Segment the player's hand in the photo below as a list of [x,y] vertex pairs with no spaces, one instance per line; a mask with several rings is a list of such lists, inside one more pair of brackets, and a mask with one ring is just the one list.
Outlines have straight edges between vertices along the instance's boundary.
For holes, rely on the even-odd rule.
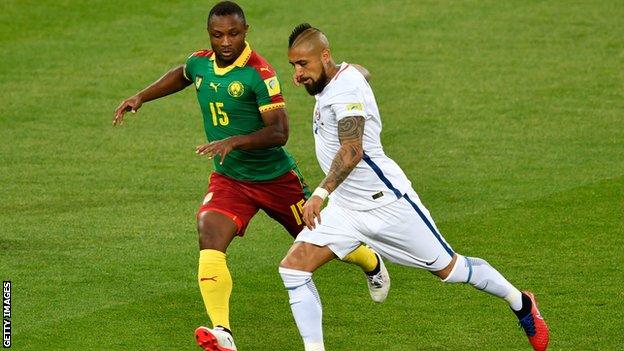
[[116,110],[114,115],[113,124],[114,126],[123,124],[124,114],[129,111],[135,113],[142,105],[143,102],[139,94],[123,100]]
[[321,225],[321,218],[320,214],[321,208],[324,202],[324,200],[318,196],[314,195],[314,196],[310,197],[303,206],[302,216],[305,224],[307,228],[311,230],[315,229],[316,225],[315,220]]
[[227,154],[228,154],[235,148],[236,144],[236,140],[233,136],[228,138],[211,142],[210,143],[201,145],[196,148],[196,153],[200,155],[207,155],[210,160],[216,156],[220,156],[220,164],[222,164]]

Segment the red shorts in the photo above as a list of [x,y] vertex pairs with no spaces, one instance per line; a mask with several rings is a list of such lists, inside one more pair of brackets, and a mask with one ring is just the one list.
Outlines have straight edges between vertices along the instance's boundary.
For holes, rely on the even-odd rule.
[[198,217],[204,211],[214,211],[224,214],[234,221],[238,229],[237,235],[243,236],[246,228],[252,217],[261,209],[278,222],[295,238],[304,226],[301,215],[302,207],[306,200],[305,184],[295,171],[292,170],[274,180],[257,182],[241,181],[213,172],[210,177],[208,191],[197,213]]

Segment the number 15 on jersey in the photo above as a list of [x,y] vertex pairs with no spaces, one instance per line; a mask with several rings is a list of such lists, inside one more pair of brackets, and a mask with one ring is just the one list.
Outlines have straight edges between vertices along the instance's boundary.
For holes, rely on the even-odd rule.
[[212,121],[214,126],[225,126],[229,124],[229,119],[227,113],[224,111],[222,109],[224,105],[222,102],[210,102],[209,104],[212,117]]

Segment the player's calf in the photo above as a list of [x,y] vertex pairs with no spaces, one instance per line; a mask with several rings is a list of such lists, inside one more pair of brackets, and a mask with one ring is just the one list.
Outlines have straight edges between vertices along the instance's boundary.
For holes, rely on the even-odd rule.
[[456,255],[455,263],[450,272],[442,281],[448,283],[467,283],[472,285],[476,288],[502,298],[508,302],[512,310],[517,317],[520,325],[525,332],[534,350],[538,351],[542,351],[546,350],[549,339],[549,330],[538,309],[534,297],[531,293],[527,292],[522,293],[510,283],[495,269],[486,261],[480,258],[466,257],[460,255]]
[[442,281],[446,283],[467,283],[478,289],[507,300],[512,305],[516,302],[521,305],[521,292],[511,284],[495,269],[486,261],[480,258],[467,257],[457,254],[455,263],[450,272]]
[[303,340],[306,351],[324,351],[322,327],[322,308],[319,295],[312,279],[312,273],[288,268],[280,267],[279,272],[289,295],[289,301],[296,324]]

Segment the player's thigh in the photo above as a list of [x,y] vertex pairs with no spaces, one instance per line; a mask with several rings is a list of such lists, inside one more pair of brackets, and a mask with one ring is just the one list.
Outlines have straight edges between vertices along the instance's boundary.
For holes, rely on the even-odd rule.
[[217,212],[230,219],[236,225],[236,234],[243,235],[252,217],[257,213],[258,209],[254,201],[241,190],[240,182],[214,172],[211,176],[207,194],[205,195],[204,200],[197,213],[198,225],[198,229],[201,235],[215,228],[206,223],[210,218],[205,215],[206,212]]
[[261,208],[272,218],[278,222],[294,237],[303,229],[304,225],[302,217],[302,209],[307,198],[304,185],[299,177],[294,171],[291,171],[270,182],[264,182],[253,190],[253,195],[257,206]]
[[[362,218],[361,222],[370,224],[367,228],[367,243],[382,255],[392,261],[403,265],[416,267],[432,271],[441,270],[449,264],[454,254],[450,246],[438,230],[428,212],[420,202],[408,196],[388,205],[370,211]],[[366,217],[371,217],[367,221]]]
[[362,242],[363,237],[359,230],[357,223],[357,218],[353,217],[352,211],[330,204],[320,212],[321,222],[312,231],[305,226],[296,238],[294,242],[304,242],[323,247],[328,247],[338,258],[342,259],[358,247]]
[[305,242],[295,242],[290,249],[285,258],[281,261],[280,266],[284,268],[294,269],[309,272],[313,272],[318,268],[336,257],[329,247],[325,246],[319,246]]

